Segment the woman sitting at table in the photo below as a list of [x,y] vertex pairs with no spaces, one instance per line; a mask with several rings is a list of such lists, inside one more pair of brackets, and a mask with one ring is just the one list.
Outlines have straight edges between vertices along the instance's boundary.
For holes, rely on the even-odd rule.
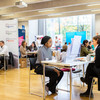
[[27,56],[26,44],[25,40],[24,42],[23,40],[21,45],[20,48],[21,57],[24,58],[28,57],[29,58],[33,58],[34,56],[35,55],[29,54]]
[[22,41],[22,43],[20,47],[20,51],[21,55],[22,58],[26,58],[26,42],[24,41]]
[[80,56],[87,56],[88,54],[92,52],[93,51],[89,51],[88,48],[88,44],[89,46],[88,41],[89,40],[84,40],[82,46],[81,44],[81,49]]
[[28,47],[28,50],[32,51],[36,51],[37,49],[35,42],[33,40],[32,44]]
[[[81,81],[86,83],[88,86],[88,88],[85,93],[81,93],[80,96],[83,97],[89,97],[91,86],[92,81],[93,77],[98,77],[98,73],[100,73],[100,69],[99,71],[100,67],[100,36],[97,36],[93,37],[93,42],[95,49],[96,56],[95,57],[95,61],[94,62],[89,64],[86,71],[86,75],[85,78],[81,77]],[[93,97],[93,92],[91,92],[91,97]]]
[[[51,49],[50,49],[52,45],[52,41],[51,37],[47,36],[43,37],[43,38],[41,42],[42,45],[43,43],[43,45],[39,50],[37,56],[36,66],[35,71],[38,75],[39,74],[43,75],[43,64],[42,66],[41,61],[43,61],[47,59],[50,60],[52,60],[52,53]],[[45,69],[45,76],[50,78],[49,83],[46,84],[46,90],[47,92],[50,91],[53,93],[56,93],[56,87],[57,85],[60,81],[63,75],[63,71],[62,71],[59,69],[54,67],[48,66],[46,66]]]

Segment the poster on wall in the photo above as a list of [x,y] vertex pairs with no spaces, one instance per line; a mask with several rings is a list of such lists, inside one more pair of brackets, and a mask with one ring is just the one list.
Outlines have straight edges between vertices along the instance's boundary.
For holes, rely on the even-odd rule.
[[10,53],[11,51],[14,56],[14,61],[15,65],[14,63],[15,66],[13,66],[18,68],[19,55],[18,50],[18,20],[16,19],[12,20],[4,20],[0,21],[0,40],[3,40],[7,46],[8,48],[8,50]]

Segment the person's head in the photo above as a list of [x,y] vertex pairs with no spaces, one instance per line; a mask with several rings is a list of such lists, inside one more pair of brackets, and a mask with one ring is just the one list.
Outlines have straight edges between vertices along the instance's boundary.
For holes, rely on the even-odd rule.
[[65,42],[65,45],[67,45],[67,42]]
[[90,40],[89,45],[92,45],[92,42]]
[[4,46],[5,42],[4,44],[4,41],[0,41],[0,46]]
[[25,47],[26,47],[26,42],[24,41],[22,41],[22,46]]
[[39,40],[39,38],[36,39]]
[[94,36],[93,39],[93,43],[94,47],[97,47],[95,46],[100,45],[100,35],[96,36]]
[[87,47],[89,45],[88,40],[84,40],[83,43],[84,46]]
[[45,45],[48,49],[49,48],[52,46],[52,41],[51,37],[47,36],[44,36],[41,41],[41,44]]
[[31,47],[36,47],[36,45],[34,41],[33,41],[31,45],[33,46]]
[[70,45],[70,41],[68,44]]
[[57,39],[59,37],[56,36],[55,38]]

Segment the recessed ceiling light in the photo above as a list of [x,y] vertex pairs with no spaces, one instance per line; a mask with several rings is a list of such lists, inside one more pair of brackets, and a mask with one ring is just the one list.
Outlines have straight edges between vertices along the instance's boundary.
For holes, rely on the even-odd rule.
[[100,11],[100,9],[96,9],[94,10],[90,10],[93,12]]
[[43,12],[54,11],[54,9],[46,9],[38,11],[39,12]]
[[63,14],[60,13],[58,14],[51,14],[47,16],[58,16]]
[[89,5],[87,6],[95,6],[100,5],[100,4],[91,4]]
[[9,15],[7,15],[5,14],[1,16],[13,16],[15,14],[7,14]]

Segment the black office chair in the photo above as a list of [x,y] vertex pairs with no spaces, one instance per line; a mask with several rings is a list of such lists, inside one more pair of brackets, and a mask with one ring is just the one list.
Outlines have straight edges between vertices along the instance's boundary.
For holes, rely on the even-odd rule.
[[14,57],[12,52],[9,52],[9,57],[8,64],[11,64],[9,65],[14,66]]
[[33,57],[35,58],[29,58],[30,62],[30,70],[35,69],[35,65],[37,58],[38,57]]

